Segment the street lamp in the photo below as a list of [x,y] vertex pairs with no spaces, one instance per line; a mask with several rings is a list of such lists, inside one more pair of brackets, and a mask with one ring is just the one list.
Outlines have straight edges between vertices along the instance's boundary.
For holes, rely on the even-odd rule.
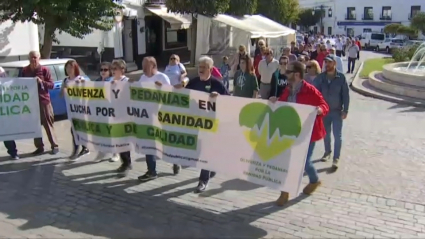
[[115,14],[114,18],[117,23],[118,23],[122,22],[123,18],[123,14],[124,15],[122,10],[121,9],[117,9],[115,13]]
[[332,17],[332,10],[330,7],[328,10],[328,17]]
[[312,12],[313,17],[314,16],[316,11],[313,9]]

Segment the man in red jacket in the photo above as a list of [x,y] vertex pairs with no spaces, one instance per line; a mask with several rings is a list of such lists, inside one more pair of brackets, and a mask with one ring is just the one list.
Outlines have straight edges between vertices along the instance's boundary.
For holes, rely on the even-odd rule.
[[[321,184],[316,170],[311,160],[311,159],[316,142],[324,138],[326,133],[323,122],[323,117],[328,113],[329,109],[328,105],[322,96],[322,95],[314,86],[303,80],[305,72],[305,65],[300,62],[290,62],[286,71],[288,86],[284,89],[282,94],[279,99],[279,101],[283,101],[314,106],[317,107],[317,116],[313,128],[312,133],[305,164],[305,171],[309,178],[309,184],[303,189],[303,193],[309,195],[315,191]],[[281,192],[281,194],[277,201],[277,205],[282,206],[289,200],[289,194],[286,192]],[[274,97],[270,97],[270,102],[276,102],[278,98]]]

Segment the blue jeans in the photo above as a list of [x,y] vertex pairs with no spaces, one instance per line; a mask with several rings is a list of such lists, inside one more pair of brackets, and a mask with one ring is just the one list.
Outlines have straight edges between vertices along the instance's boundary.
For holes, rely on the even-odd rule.
[[313,184],[318,182],[319,180],[318,174],[315,168],[311,159],[315,146],[316,142],[310,142],[307,154],[305,166],[305,171],[309,178],[310,183]]
[[156,156],[152,155],[146,155],[146,161],[148,172],[152,174],[153,175],[157,175],[156,168]]
[[341,112],[339,111],[331,111],[325,116],[323,120],[325,129],[326,131],[326,135],[324,139],[324,142],[325,152],[328,153],[332,152],[331,145],[331,134],[333,130],[333,133],[335,142],[334,145],[334,150],[333,159],[335,160],[340,158],[342,143],[342,134],[343,120],[341,117]]
[[205,183],[206,185],[213,174],[214,176],[215,174],[215,172],[210,172],[212,171],[202,169],[200,173],[199,180]]
[[225,89],[229,90],[229,78],[228,77],[224,77],[223,80],[223,85],[227,88]]

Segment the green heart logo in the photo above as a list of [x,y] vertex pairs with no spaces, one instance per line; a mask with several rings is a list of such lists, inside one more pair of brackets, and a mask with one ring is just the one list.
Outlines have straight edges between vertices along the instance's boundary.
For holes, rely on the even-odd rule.
[[296,110],[290,106],[281,106],[274,111],[266,104],[255,102],[256,103],[251,103],[243,107],[239,115],[239,125],[247,128],[244,131],[244,136],[248,142],[255,151],[262,161],[266,162],[281,154],[292,146],[299,135],[302,128],[301,120]]

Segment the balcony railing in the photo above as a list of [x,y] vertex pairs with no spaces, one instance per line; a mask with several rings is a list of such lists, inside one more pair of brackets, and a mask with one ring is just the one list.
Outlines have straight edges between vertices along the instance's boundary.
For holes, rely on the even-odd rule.
[[150,5],[161,5],[166,3],[166,0],[145,0],[145,4]]
[[374,18],[373,14],[363,14],[362,16],[362,20],[374,20]]
[[356,15],[354,14],[345,14],[345,20],[356,20]]
[[380,20],[392,20],[392,14],[388,14],[384,15],[382,13],[380,16]]

